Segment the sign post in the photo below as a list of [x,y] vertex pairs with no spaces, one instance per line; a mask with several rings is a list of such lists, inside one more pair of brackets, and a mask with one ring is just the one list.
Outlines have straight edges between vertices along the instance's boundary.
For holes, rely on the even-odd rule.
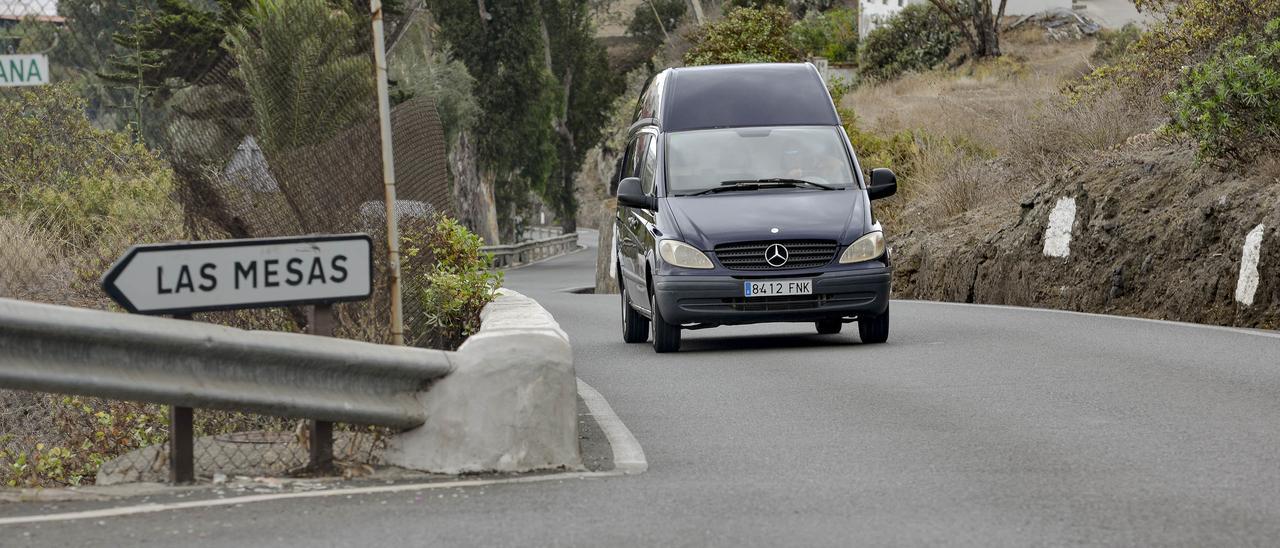
[[[309,466],[313,472],[327,472],[333,468],[333,422],[314,420],[310,422],[310,461]],[[328,304],[318,304],[312,307],[309,319],[309,331],[312,335],[323,336],[333,336],[334,326],[333,307]]]
[[[138,245],[131,247],[102,278],[101,286],[112,299],[131,313],[158,315],[169,314],[179,319],[190,319],[195,312],[314,304],[310,313],[308,330],[312,335],[332,336],[334,330],[333,303],[366,299],[372,294],[373,280],[372,241],[366,234],[350,234]],[[193,409],[175,405],[171,408],[170,479],[174,484],[194,481],[193,434]],[[332,422],[311,421],[309,469],[322,472],[331,469],[333,461]]]

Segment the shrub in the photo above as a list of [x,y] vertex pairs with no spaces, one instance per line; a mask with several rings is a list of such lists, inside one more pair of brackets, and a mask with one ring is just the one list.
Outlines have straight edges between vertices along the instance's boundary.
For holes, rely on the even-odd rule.
[[803,52],[792,43],[790,32],[795,21],[790,12],[783,8],[771,5],[760,8],[740,8],[732,10],[720,21],[706,24],[690,37],[694,45],[685,55],[684,60],[687,65],[700,65],[765,62],[794,62],[803,60]]
[[1174,111],[1171,129],[1185,133],[1198,141],[1201,158],[1220,157],[1244,160],[1260,149],[1275,145],[1280,138],[1280,18],[1272,20],[1259,36],[1238,36],[1224,43],[1212,57],[1189,69],[1176,90],[1167,95]]
[[822,57],[839,62],[856,61],[859,38],[858,15],[856,9],[840,8],[825,12],[810,11],[805,17],[793,25],[791,32],[791,41],[803,52],[811,56]]
[[654,0],[651,2],[645,1],[636,6],[632,19],[627,29],[627,34],[638,39],[642,47],[651,54],[666,40],[667,36],[674,33],[686,14],[687,9],[685,0]]
[[930,4],[916,4],[907,7],[893,17],[884,25],[871,32],[861,43],[859,54],[859,68],[864,77],[875,80],[887,80],[896,78],[906,72],[926,70],[944,61],[961,39],[960,35],[937,8]]
[[165,163],[124,134],[94,128],[85,115],[85,102],[67,85],[55,85],[24,92],[15,100],[0,100],[0,157],[0,215],[35,215],[58,238],[79,245],[101,240],[105,228],[177,225],[178,209],[170,197],[173,187],[173,175]]
[[1163,95],[1177,87],[1183,67],[1195,65],[1210,57],[1226,42],[1235,37],[1258,34],[1270,20],[1280,17],[1280,0],[1134,0],[1139,10],[1156,13],[1156,23],[1125,49],[1127,53],[1109,64],[1101,66],[1080,80],[1067,85],[1067,91],[1077,99],[1101,94],[1109,90],[1118,89],[1131,96]]
[[441,216],[434,225],[424,232],[406,236],[405,265],[422,264],[421,257],[426,253],[432,266],[425,269],[406,266],[407,294],[421,307],[417,318],[410,318],[411,338],[415,346],[453,350],[480,328],[480,311],[494,298],[502,280],[501,273],[490,272],[491,258],[481,252],[482,240],[453,219]]
[[1130,23],[1118,30],[1106,29],[1099,32],[1097,45],[1090,59],[1093,65],[1098,66],[1110,65],[1122,59],[1129,49],[1142,35],[1142,31],[1136,24]]
[[99,467],[104,463],[131,450],[164,442],[168,435],[168,418],[162,406],[140,403],[35,393],[2,391],[0,401],[6,410],[6,416],[0,418],[0,483],[10,487],[38,487],[92,483]]

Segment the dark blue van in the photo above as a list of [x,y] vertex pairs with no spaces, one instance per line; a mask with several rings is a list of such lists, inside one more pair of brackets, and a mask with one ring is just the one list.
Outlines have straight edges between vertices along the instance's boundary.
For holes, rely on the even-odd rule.
[[729,65],[667,69],[654,77],[641,95],[629,134],[629,143],[617,175],[616,257],[619,276],[624,341],[632,343],[646,342],[651,332],[656,352],[679,351],[682,330],[767,322],[813,322],[819,334],[838,334],[843,324],[856,321],[863,343],[885,343],[889,332],[890,259],[881,227],[873,215],[871,201],[896,193],[896,177],[887,169],[873,169],[867,182],[820,74],[810,63]]

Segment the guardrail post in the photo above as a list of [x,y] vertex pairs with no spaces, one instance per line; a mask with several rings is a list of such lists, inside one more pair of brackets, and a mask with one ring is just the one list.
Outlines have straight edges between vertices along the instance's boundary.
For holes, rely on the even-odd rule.
[[[192,407],[170,406],[170,431],[169,478],[171,484],[184,484],[194,482],[194,432],[193,421],[194,411]],[[193,319],[192,314],[176,314],[173,318],[189,321]]]
[[176,484],[192,483],[194,479],[193,409],[189,407],[170,406],[170,436],[169,475],[171,483]]
[[[332,469],[334,460],[333,451],[333,422],[313,420],[310,425],[310,458],[309,467],[316,472],[326,472]],[[325,336],[333,336],[334,328],[334,320],[332,304],[319,304],[312,307],[309,320],[309,330],[312,335]]]

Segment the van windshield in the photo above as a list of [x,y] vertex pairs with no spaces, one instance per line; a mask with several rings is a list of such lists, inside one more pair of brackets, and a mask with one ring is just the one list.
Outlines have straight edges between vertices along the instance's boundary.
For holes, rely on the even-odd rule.
[[688,195],[719,187],[725,182],[767,179],[787,179],[800,180],[838,188],[855,186],[853,170],[836,127],[765,127],[700,130],[669,133],[667,138],[666,177],[668,195]]

